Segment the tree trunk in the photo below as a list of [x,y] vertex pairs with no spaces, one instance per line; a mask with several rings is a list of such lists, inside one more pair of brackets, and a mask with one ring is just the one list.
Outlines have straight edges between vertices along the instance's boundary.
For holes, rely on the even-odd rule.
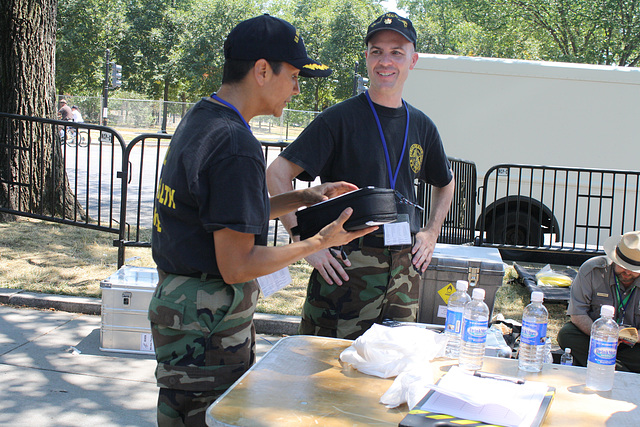
[[[57,109],[55,95],[55,57],[57,0],[0,0],[0,59],[0,111],[10,113],[41,118],[57,118]],[[84,212],[69,187],[55,125],[2,118],[0,122],[0,207],[40,215],[73,218],[74,211],[84,218]],[[11,215],[0,213],[0,220],[12,219]]]

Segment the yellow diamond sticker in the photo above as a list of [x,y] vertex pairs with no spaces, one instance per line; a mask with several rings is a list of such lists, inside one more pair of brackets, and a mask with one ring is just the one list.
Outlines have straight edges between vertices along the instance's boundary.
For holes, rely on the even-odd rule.
[[446,304],[448,304],[448,300],[451,295],[456,291],[455,286],[451,283],[449,283],[437,292]]

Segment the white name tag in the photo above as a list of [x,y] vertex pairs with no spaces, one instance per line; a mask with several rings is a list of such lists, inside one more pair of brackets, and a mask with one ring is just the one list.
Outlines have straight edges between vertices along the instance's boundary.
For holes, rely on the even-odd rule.
[[283,288],[292,282],[288,267],[284,267],[284,268],[268,275],[262,276],[257,278],[257,282],[259,286],[264,297],[268,297],[279,290]]
[[410,245],[412,242],[409,222],[395,222],[393,223],[389,223],[384,225],[384,234],[385,246],[404,245]]

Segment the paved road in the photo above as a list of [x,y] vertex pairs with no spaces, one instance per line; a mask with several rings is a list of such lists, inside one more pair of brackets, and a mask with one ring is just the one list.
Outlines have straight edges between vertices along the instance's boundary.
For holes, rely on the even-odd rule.
[[[121,184],[117,176],[122,169],[122,151],[119,145],[98,142],[97,136],[91,136],[92,143],[87,147],[63,147],[70,187],[91,218],[100,221],[102,225],[117,228],[121,221],[120,208],[122,203]],[[131,151],[127,171],[129,175],[127,197],[126,223],[132,226],[139,226],[144,229],[151,229],[153,214],[153,200],[162,163],[168,147],[164,142],[159,145],[148,142],[144,146],[138,143]],[[288,242],[288,236],[283,227],[278,227],[278,243],[283,244]],[[269,163],[276,158],[280,150],[276,148],[270,148],[267,158]],[[275,221],[270,222],[270,236],[275,232]]]
[[[62,426],[66,427],[83,426],[133,426],[140,427],[156,425],[155,410],[157,391],[154,377],[155,361],[152,356],[99,351],[101,316],[40,309],[22,308],[0,304],[0,426]],[[259,335],[257,340],[258,356],[263,355],[280,338],[270,335]]]

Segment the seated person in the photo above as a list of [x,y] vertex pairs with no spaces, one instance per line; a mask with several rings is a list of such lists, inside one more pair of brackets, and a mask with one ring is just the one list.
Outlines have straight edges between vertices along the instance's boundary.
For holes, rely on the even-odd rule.
[[[560,348],[570,348],[574,357],[574,365],[586,366],[588,357],[591,326],[600,316],[601,305],[612,305],[615,309],[615,320],[620,324],[632,326],[636,328],[640,328],[640,292],[635,289],[640,286],[640,231],[633,231],[620,236],[611,236],[604,244],[606,256],[600,256],[589,259],[581,267],[571,286],[571,296],[567,312],[570,317],[570,322],[564,325],[558,334],[557,340]],[[640,345],[632,346],[625,343],[620,343],[617,350],[616,365],[617,370],[640,373]]]

